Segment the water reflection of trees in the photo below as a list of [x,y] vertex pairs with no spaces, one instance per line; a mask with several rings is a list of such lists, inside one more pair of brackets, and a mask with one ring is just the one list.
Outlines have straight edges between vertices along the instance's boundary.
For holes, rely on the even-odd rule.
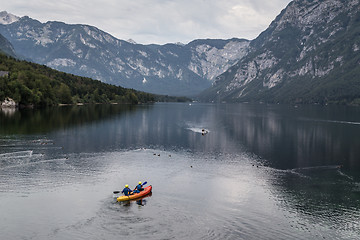
[[7,114],[6,112],[0,112],[0,134],[28,134],[45,133],[56,130],[82,125],[88,123],[102,121],[116,115],[132,112],[136,110],[138,106],[134,105],[117,105],[105,104],[103,105],[68,106],[46,108],[48,109],[23,109],[15,111],[11,114]]

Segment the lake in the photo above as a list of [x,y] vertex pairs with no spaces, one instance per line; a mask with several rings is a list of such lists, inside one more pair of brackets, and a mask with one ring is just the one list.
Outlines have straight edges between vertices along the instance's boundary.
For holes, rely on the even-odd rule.
[[[233,239],[359,239],[360,233],[360,108],[341,106],[303,106],[251,104],[158,103],[149,105],[101,105],[60,107],[38,110],[25,109],[17,111],[7,110],[0,111],[0,233],[3,239]],[[139,180],[153,186],[152,195],[137,201],[118,203],[113,191],[122,190],[125,184],[135,187]]]

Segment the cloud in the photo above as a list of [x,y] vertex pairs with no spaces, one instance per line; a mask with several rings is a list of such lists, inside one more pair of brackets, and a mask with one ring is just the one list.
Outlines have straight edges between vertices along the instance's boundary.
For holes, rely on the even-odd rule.
[[163,44],[169,42],[182,42],[186,43],[194,39],[205,38],[230,38],[234,37],[252,39],[262,32],[291,0],[274,0],[270,1],[258,0],[146,0],[89,0],[85,1],[75,0],[59,0],[55,1],[41,0],[18,0],[16,1],[7,1],[1,5],[5,10],[19,16],[27,15],[43,22],[55,20],[73,24],[77,23],[93,25],[121,39],[127,39],[131,38],[140,43],[156,43]]

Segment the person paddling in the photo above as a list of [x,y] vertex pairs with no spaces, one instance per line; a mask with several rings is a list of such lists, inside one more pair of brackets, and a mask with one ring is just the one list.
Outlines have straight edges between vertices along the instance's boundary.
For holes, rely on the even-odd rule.
[[133,191],[128,187],[130,186],[126,184],[124,189],[122,190],[122,194],[123,192],[125,196],[128,196],[133,194]]
[[144,190],[144,189],[141,181],[139,181],[138,185],[135,187],[134,192],[135,193],[141,193],[139,192]]

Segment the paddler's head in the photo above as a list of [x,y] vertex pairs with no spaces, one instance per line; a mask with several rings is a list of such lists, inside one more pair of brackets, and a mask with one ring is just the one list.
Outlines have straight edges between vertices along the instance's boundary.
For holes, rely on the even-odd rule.
[[140,184],[141,186],[142,182],[140,180],[138,184]]
[[127,184],[126,183],[125,188],[128,188],[130,186]]

